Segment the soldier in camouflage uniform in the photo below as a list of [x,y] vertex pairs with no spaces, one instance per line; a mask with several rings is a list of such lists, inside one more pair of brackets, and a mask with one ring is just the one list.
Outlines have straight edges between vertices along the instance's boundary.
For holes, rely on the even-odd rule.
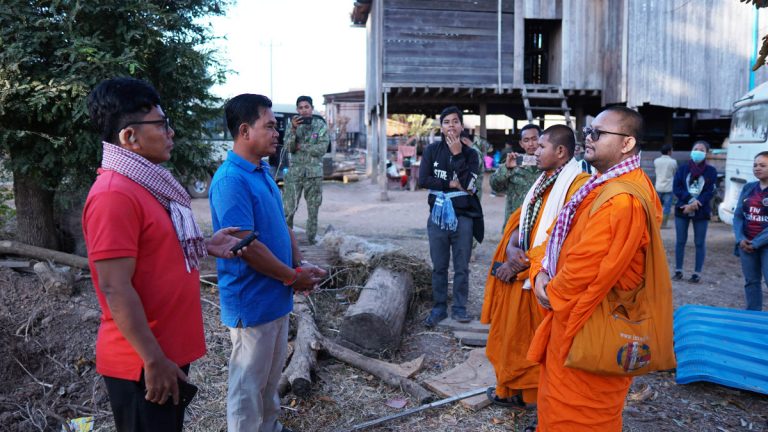
[[[489,183],[495,193],[506,192],[505,214],[502,232],[510,215],[520,206],[528,191],[541,173],[535,164],[526,166],[517,166],[517,153],[510,152],[502,165],[491,175]],[[521,136],[520,145],[529,156],[533,156],[538,145],[538,141],[541,131],[539,127],[529,123],[521,129]]]
[[478,153],[479,159],[479,173],[478,177],[476,181],[477,190],[476,194],[480,200],[481,199],[485,168],[485,157],[490,148],[490,144],[487,140],[483,138],[478,135],[474,135],[471,145]]
[[299,115],[292,118],[290,126],[285,130],[284,145],[289,152],[290,165],[284,181],[283,196],[284,210],[288,226],[293,228],[293,218],[298,207],[303,192],[307,206],[308,216],[306,227],[307,236],[310,244],[314,244],[317,231],[317,221],[319,208],[322,202],[322,188],[323,174],[322,157],[326,153],[329,143],[327,124],[323,119],[312,115],[313,109],[312,99],[308,96],[300,96],[297,100],[297,111]]

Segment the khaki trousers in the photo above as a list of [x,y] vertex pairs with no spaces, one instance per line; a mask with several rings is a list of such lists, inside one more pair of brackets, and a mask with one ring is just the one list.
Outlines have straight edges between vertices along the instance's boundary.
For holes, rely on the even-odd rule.
[[282,369],[286,359],[289,323],[288,314],[271,322],[252,327],[238,328],[230,328],[232,351],[229,362],[228,392],[227,399],[227,432],[280,432],[283,428],[278,419],[280,412],[280,400],[277,389]]

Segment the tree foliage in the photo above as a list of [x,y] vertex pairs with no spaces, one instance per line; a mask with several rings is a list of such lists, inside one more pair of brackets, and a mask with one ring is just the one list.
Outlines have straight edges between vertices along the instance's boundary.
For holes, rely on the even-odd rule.
[[164,110],[174,122],[176,146],[170,164],[177,174],[193,174],[209,162],[211,149],[198,140],[203,136],[205,122],[218,115],[220,102],[209,91],[212,84],[223,80],[224,71],[207,45],[213,39],[207,25],[202,23],[206,16],[222,14],[229,0],[191,0],[169,1],[156,0],[94,1],[57,0],[4,0],[0,13],[0,156],[16,179],[22,176],[48,190],[56,190],[61,183],[87,184],[92,181],[100,161],[100,142],[89,121],[85,100],[90,90],[102,79],[119,76],[132,76],[150,81],[160,93]]
[[[762,39],[762,45],[759,51],[758,57],[752,67],[752,71],[756,71],[765,64],[768,57],[768,35],[765,35]],[[763,8],[768,7],[768,0],[739,0],[740,2],[750,4],[757,8]]]
[[428,135],[432,130],[438,128],[435,125],[435,120],[422,114],[395,114],[390,117],[399,122],[407,125],[407,131],[406,135],[410,137],[419,137]]

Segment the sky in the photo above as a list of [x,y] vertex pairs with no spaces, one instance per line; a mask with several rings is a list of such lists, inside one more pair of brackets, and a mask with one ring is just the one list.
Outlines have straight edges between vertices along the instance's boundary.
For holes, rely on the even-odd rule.
[[[323,110],[323,94],[344,92],[365,87],[365,28],[352,28],[349,15],[353,7],[353,0],[239,0],[228,9],[226,16],[211,19],[213,34],[226,38],[215,43],[219,57],[229,70],[226,84],[212,88],[216,95],[227,98],[246,92],[263,94],[271,97],[273,103],[295,105],[296,98],[301,95],[311,95],[316,110]],[[270,86],[270,41],[272,45],[272,82]]]

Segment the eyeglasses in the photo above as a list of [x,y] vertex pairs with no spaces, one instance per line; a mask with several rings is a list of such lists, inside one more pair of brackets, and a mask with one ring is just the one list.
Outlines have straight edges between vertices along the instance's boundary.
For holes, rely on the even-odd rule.
[[584,127],[582,131],[585,137],[589,136],[594,143],[599,140],[601,134],[606,134],[617,135],[627,137],[631,137],[631,135],[620,133],[605,131],[600,130],[589,127]]
[[170,118],[166,116],[161,119],[153,120],[140,121],[130,122],[126,124],[121,128],[119,130],[125,129],[129,126],[133,125],[148,124],[164,124],[165,132],[168,133],[171,127],[171,123]]

